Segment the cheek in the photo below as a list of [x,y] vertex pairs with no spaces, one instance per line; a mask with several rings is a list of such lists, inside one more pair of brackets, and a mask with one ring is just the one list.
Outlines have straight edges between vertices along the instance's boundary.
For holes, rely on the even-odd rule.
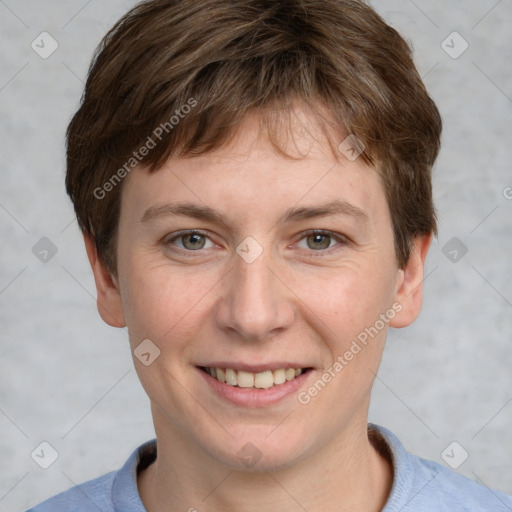
[[170,266],[160,262],[155,265],[151,259],[134,257],[124,265],[125,279],[121,290],[126,319],[130,334],[130,339],[133,344],[142,339],[149,338],[162,348],[172,339],[173,347],[177,344],[179,340],[186,340],[200,324],[198,320],[198,315],[204,314],[203,309],[207,303],[208,290],[212,290],[217,279],[211,272],[205,272],[199,273],[174,269]]
[[[367,265],[351,265],[325,279],[321,288],[309,287],[313,291],[309,296],[308,307],[315,312],[316,320],[311,316],[309,322],[311,326],[314,322],[327,350],[325,354],[323,376],[333,380],[326,386],[330,389],[317,404],[324,404],[325,408],[336,410],[342,415],[349,403],[359,403],[369,392],[378,369],[384,347],[388,324],[382,321],[380,315],[385,314],[390,310],[393,299],[393,270],[373,261]],[[317,393],[316,389],[311,389],[312,394]],[[337,362],[336,368],[331,367]],[[320,382],[319,389],[323,389]]]
[[303,277],[301,294],[306,305],[319,316],[327,326],[331,327],[331,337],[343,334],[343,338],[356,334],[365,327],[374,323],[377,318],[389,308],[393,297],[394,285],[392,269],[388,269],[370,260],[365,265],[355,261],[344,264],[343,268],[331,269],[323,275]]

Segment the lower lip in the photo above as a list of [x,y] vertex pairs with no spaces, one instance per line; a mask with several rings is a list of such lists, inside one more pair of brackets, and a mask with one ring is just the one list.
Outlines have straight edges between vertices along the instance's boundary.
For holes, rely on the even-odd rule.
[[213,391],[222,398],[229,401],[235,405],[255,408],[269,406],[275,404],[289,396],[295,394],[312,372],[311,369],[295,378],[282,384],[276,385],[268,389],[248,388],[233,386],[221,382],[211,376],[201,369],[197,368],[197,370],[202,376]]

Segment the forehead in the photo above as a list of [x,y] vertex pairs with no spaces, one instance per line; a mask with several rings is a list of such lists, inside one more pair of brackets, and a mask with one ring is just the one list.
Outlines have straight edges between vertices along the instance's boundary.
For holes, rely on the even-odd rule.
[[[272,145],[260,123],[261,119],[257,113],[247,116],[229,143],[215,151],[192,157],[174,157],[160,169],[150,173],[143,167],[138,167],[129,175],[122,194],[121,215],[133,214],[132,222],[152,215],[158,207],[175,201],[207,207],[226,216],[233,213],[240,222],[252,215],[257,215],[260,220],[282,218],[291,213],[291,207],[314,207],[342,201],[352,213],[359,211],[363,213],[353,217],[362,221],[365,214],[369,219],[382,214],[382,209],[387,207],[380,177],[376,170],[367,165],[361,158],[350,160],[342,153],[334,153],[327,137],[313,116],[298,108],[290,117],[289,129],[283,130],[281,141],[285,156]],[[331,134],[332,140],[342,143],[347,134]]]

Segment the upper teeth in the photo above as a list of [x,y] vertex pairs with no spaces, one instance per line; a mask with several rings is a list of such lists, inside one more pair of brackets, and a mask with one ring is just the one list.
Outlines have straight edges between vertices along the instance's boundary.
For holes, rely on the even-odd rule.
[[278,369],[273,371],[269,370],[258,373],[254,373],[240,370],[238,371],[228,368],[224,369],[207,367],[206,370],[211,376],[223,383],[230,385],[248,388],[253,387],[265,389],[280,384],[298,377],[302,372],[301,368]]

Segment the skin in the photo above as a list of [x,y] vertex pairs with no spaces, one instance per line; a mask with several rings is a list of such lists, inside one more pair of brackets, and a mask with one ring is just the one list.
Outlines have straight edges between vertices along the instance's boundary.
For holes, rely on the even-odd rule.
[[[302,158],[294,161],[277,153],[259,127],[257,113],[247,117],[231,144],[200,157],[171,159],[165,167],[150,175],[144,168],[134,169],[123,185],[117,252],[117,277],[112,277],[98,257],[92,240],[85,235],[86,248],[96,280],[99,312],[107,323],[117,327],[128,326],[132,351],[145,339],[150,339],[162,353],[149,367],[133,358],[141,382],[150,399],[158,443],[158,459],[138,477],[139,493],[148,512],[181,510],[254,512],[271,510],[320,512],[325,510],[377,512],[383,508],[393,481],[392,464],[374,448],[367,436],[367,417],[371,390],[380,362],[388,327],[409,326],[421,309],[423,269],[431,236],[418,237],[406,268],[397,267],[390,214],[379,175],[360,158],[352,162],[340,154],[337,162],[313,117],[298,107],[286,151]],[[306,405],[299,403],[296,392],[272,406],[247,408],[226,402],[211,391],[196,366],[219,360],[258,363],[293,361],[312,368],[299,391],[307,390],[347,351],[358,334],[373,324],[395,304],[400,304],[402,310]],[[317,206],[340,199],[366,212],[366,220],[343,214],[280,223],[278,218],[290,207]],[[159,215],[141,222],[150,207],[180,200],[214,208],[224,217],[221,223],[180,216]],[[235,251],[247,236],[253,237],[264,251],[250,264]],[[262,458],[248,469],[237,454],[246,443],[253,443]],[[207,237],[187,243],[182,237],[169,241],[178,232],[193,229],[205,230]],[[317,237],[304,233],[312,228],[330,231],[332,236]]]

